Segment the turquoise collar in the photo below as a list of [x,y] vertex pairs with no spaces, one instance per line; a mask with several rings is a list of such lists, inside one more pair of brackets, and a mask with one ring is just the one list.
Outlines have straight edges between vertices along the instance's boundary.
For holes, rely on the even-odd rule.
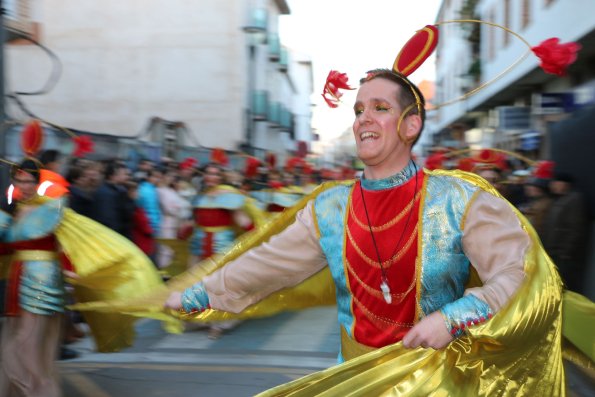
[[366,179],[364,174],[360,180],[362,187],[367,190],[381,190],[393,188],[402,185],[412,178],[417,172],[420,168],[417,166],[413,160],[411,160],[406,167],[397,173],[389,177],[382,179]]

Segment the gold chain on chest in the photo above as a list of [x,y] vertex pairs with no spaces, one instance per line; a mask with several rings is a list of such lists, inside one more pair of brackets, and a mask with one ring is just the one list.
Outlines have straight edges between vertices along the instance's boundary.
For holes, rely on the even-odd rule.
[[[382,266],[388,268],[401,259],[404,254],[410,249],[417,235],[418,226],[416,225],[409,238],[406,242],[404,246],[389,259],[382,262]],[[350,227],[346,227],[346,232],[348,237],[351,244],[362,260],[363,260],[370,265],[376,268],[381,268],[381,264],[377,261],[372,259],[365,254],[357,244],[349,228]]]
[[[353,302],[361,309],[364,314],[377,328],[381,330],[385,329],[386,325],[399,327],[406,328],[410,328],[414,326],[414,322],[399,322],[383,316],[380,316],[374,313],[369,309],[361,302],[357,298],[354,293],[352,294]],[[384,326],[379,326],[379,322],[385,324]]]
[[386,230],[390,228],[396,224],[411,210],[413,205],[417,202],[421,195],[421,189],[415,196],[413,200],[400,211],[395,217],[384,224],[379,226],[370,226],[363,222],[356,216],[355,211],[353,207],[353,203],[351,200],[349,207],[351,217],[358,226],[363,229],[367,231],[371,228],[372,232],[378,232]]
[[[351,264],[347,258],[345,258],[346,265],[349,271],[360,285],[369,293],[374,296],[381,299],[383,298],[383,294],[381,291],[374,288],[370,286],[362,280],[359,277],[351,265]],[[401,303],[408,294],[415,288],[416,282],[416,278],[414,273],[410,284],[408,288],[405,292],[399,293],[391,293],[392,298],[396,300],[391,303],[395,305]]]

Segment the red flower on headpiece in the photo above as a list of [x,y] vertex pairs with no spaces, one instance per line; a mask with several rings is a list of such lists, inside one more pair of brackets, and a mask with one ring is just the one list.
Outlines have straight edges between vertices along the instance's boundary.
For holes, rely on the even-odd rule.
[[28,156],[34,156],[39,150],[43,142],[43,131],[41,125],[38,120],[33,120],[24,126],[21,137],[21,147],[24,153]]
[[533,171],[533,175],[535,178],[546,179],[552,179],[554,174],[555,162],[547,160],[542,160],[537,163]]
[[328,75],[326,81],[322,95],[329,107],[333,108],[337,107],[343,94],[338,90],[342,89],[351,90],[356,89],[348,86],[348,78],[346,73],[341,73],[335,70],[331,70]]
[[197,160],[191,157],[189,157],[185,159],[179,164],[179,169],[182,170],[193,168],[196,165],[197,161]]
[[247,156],[245,164],[245,177],[248,178],[253,178],[257,175],[258,171],[259,166],[260,167],[261,163],[259,159],[255,157],[249,156]]
[[566,69],[570,64],[574,63],[577,57],[577,51],[581,49],[580,44],[572,42],[561,44],[559,38],[550,38],[537,45],[539,46],[532,47],[532,50],[541,61],[540,66],[546,73],[553,74],[560,76],[565,75]]
[[265,161],[269,166],[270,169],[274,169],[276,165],[277,159],[277,158],[275,154],[271,152],[268,152],[265,156]]
[[85,154],[94,152],[94,144],[90,137],[86,135],[77,136],[73,139],[75,144],[75,148],[73,152],[73,156],[78,157],[83,157]]
[[222,166],[226,166],[230,163],[229,162],[228,158],[225,152],[222,148],[214,148],[211,153],[211,161]]

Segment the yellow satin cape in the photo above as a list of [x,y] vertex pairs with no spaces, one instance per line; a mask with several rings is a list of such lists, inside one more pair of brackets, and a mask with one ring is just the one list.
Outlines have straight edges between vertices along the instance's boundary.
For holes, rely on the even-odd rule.
[[[442,350],[422,349],[406,349],[399,343],[376,350],[342,364],[266,391],[258,396],[479,396],[503,395],[518,396],[564,396],[565,390],[561,345],[562,327],[561,282],[553,264],[545,253],[533,228],[518,211],[513,209],[533,242],[525,255],[526,279],[512,298],[491,320],[471,328],[466,335],[458,339]],[[283,310],[335,303],[334,288],[330,273],[327,268],[294,288],[279,291],[237,315],[211,310],[194,314],[163,311],[162,306],[169,292],[160,292],[133,301],[114,303],[93,302],[78,308],[88,310],[111,311],[115,310],[130,314],[162,319],[169,315],[189,321],[213,321],[271,315]],[[272,221],[258,230],[244,235],[230,252],[205,261],[167,283],[169,290],[180,290],[190,286],[211,272],[223,266],[247,250],[261,243],[291,224],[297,212],[321,192],[338,184],[330,183],[318,188],[294,207],[286,210]],[[438,171],[425,171],[431,175],[457,176],[498,196],[497,192],[482,179],[472,173]]]
[[[466,335],[456,340],[443,350],[423,349],[405,349],[401,342],[377,350],[351,360],[342,364],[266,391],[258,396],[494,396],[563,396],[565,392],[564,374],[561,347],[562,323],[561,310],[561,282],[552,262],[545,253],[534,229],[518,211],[514,209],[524,229],[530,236],[532,243],[525,256],[526,279],[512,298],[491,320],[469,329]],[[432,175],[456,176],[499,196],[497,192],[482,179],[472,173],[439,171],[428,172]]]
[[[157,291],[167,291],[155,267],[150,260],[139,248],[126,238],[106,227],[67,208],[66,207],[62,221],[54,232],[62,248],[72,263],[78,278],[67,280],[74,286],[74,294],[77,302],[102,301],[108,303],[114,300],[119,301],[129,299]],[[133,325],[136,317],[114,312],[85,312],[84,316],[91,329],[98,352],[113,352],[132,345],[135,334]]]
[[293,222],[298,211],[306,206],[307,202],[322,191],[345,182],[331,182],[321,186],[294,206],[285,210],[274,218],[274,220],[240,236],[237,240],[233,248],[223,255],[218,255],[202,261],[185,272],[167,281],[167,290],[157,290],[149,295],[123,301],[102,301],[90,302],[74,305],[73,309],[84,311],[93,311],[107,313],[118,312],[131,315],[169,321],[165,323],[166,329],[171,332],[182,332],[181,323],[171,322],[172,318],[195,322],[206,322],[271,316],[280,312],[291,310],[297,310],[309,307],[335,304],[335,291],[333,282],[328,268],[314,275],[295,287],[280,290],[258,303],[237,314],[215,310],[207,310],[201,313],[188,314],[181,311],[164,310],[163,306],[166,299],[172,291],[180,291],[193,285],[209,274],[233,260],[246,251],[265,242],[272,236],[280,232]]

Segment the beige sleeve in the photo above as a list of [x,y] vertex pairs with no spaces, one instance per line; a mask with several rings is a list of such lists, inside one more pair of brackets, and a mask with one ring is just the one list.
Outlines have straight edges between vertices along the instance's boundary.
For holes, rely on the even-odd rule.
[[295,222],[279,234],[274,236],[267,242],[246,252],[234,261],[228,264],[221,269],[206,277],[203,282],[209,297],[211,308],[236,313],[261,300],[277,290],[295,285],[321,270],[327,264],[326,259],[319,244],[313,213],[313,202],[311,201],[305,208],[298,212]]
[[463,231],[463,248],[473,267],[477,270],[478,274],[484,285],[477,288],[471,288],[465,291],[465,295],[471,293],[489,304],[492,310],[496,312],[505,304],[520,285],[525,276],[524,269],[524,259],[526,251],[531,243],[528,235],[523,229],[519,220],[513,211],[509,203],[486,192],[480,191],[470,205],[466,218]]

